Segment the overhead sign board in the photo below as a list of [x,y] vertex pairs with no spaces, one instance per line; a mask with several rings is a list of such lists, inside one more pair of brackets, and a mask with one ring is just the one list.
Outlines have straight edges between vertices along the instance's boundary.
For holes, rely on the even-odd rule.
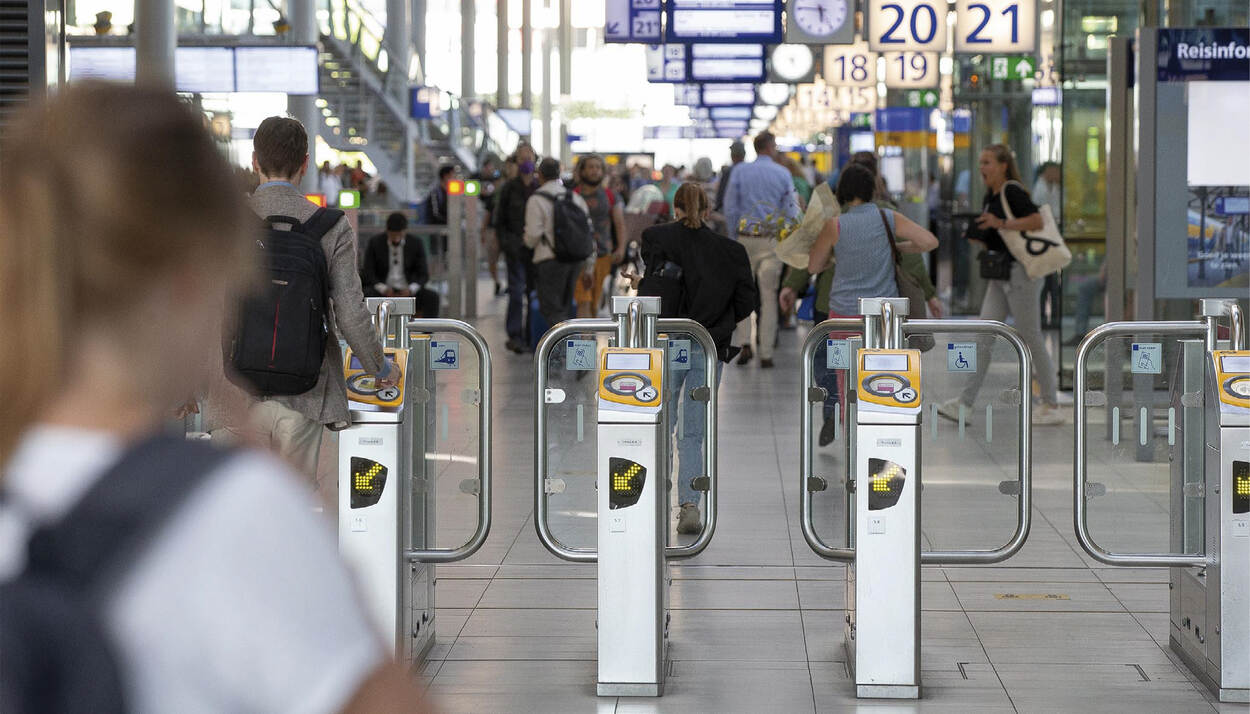
[[754,104],[756,99],[755,85],[747,83],[737,84],[679,84],[675,86],[675,104],[682,106],[748,106]]
[[877,82],[877,54],[869,50],[867,42],[861,42],[851,45],[832,45],[825,48],[824,67],[823,76],[825,83],[836,86],[865,87],[875,87]]
[[662,28],[661,17],[662,12],[661,0],[606,0],[604,42],[622,42],[657,43],[661,41],[661,32]]
[[939,55],[935,52],[905,52],[883,52],[885,74],[884,79],[887,88],[907,89],[936,87],[939,82]]
[[[259,46],[247,47],[207,46],[182,46],[175,49],[175,87],[178,92],[195,93],[268,92],[296,95],[310,95],[319,93],[319,71],[316,48],[308,46]],[[99,80],[127,83],[135,80],[136,52],[134,47],[70,46],[68,60],[70,81]]]
[[1036,59],[1028,55],[997,55],[990,58],[990,75],[992,79],[1015,80],[1033,79],[1036,72]]
[[1158,80],[1162,82],[1187,81],[1250,81],[1250,30],[1243,28],[1186,28],[1182,29],[1159,29]]
[[653,126],[644,128],[643,138],[659,140],[720,139],[737,139],[745,135],[746,131],[722,130],[711,127],[689,126]]
[[756,42],[770,44],[780,44],[783,38],[782,25],[784,0],[668,0],[665,6],[666,22],[665,40],[669,43],[722,42],[727,43]]
[[700,43],[688,45],[673,44],[659,45],[648,45],[646,49],[648,81],[661,83],[712,82],[762,82],[765,78],[765,58],[763,45],[750,44],[711,44]]
[[879,52],[890,51],[926,51],[945,52],[947,41],[947,0],[865,0],[864,23],[869,49]]
[[956,17],[954,50],[960,52],[1032,53],[1036,47],[1036,25],[1037,13],[1035,0],[956,0]]
[[753,108],[749,106],[727,106],[711,107],[697,106],[691,108],[691,119],[705,119],[719,121],[749,121],[753,116]]

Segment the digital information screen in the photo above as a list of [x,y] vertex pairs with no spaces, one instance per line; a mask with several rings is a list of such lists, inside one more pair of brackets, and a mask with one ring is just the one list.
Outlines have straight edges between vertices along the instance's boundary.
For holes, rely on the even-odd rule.
[[293,95],[316,95],[319,91],[319,70],[317,60],[317,49],[313,47],[239,47],[235,49],[236,79],[236,92],[275,92]]
[[606,368],[609,370],[621,370],[640,371],[649,370],[651,366],[650,361],[650,354],[644,353],[608,353],[606,360]]
[[646,48],[648,81],[655,83],[675,83],[700,82],[723,83],[761,82],[766,76],[765,49],[763,45],[747,44],[703,44],[681,45],[669,44],[665,45],[650,45]]
[[753,108],[749,106],[723,106],[713,107],[697,106],[691,108],[691,118],[696,119],[708,119],[716,121],[736,121],[749,122],[753,115]]
[[[175,48],[175,85],[178,92],[193,93],[269,92],[293,95],[310,95],[319,93],[319,71],[316,48],[308,46],[225,47],[198,46]],[[134,81],[136,72],[136,50],[132,47],[71,47],[69,51],[70,82],[96,80],[130,83]]]
[[864,371],[887,372],[900,372],[908,370],[908,356],[905,354],[869,354],[864,356]]
[[1227,373],[1250,373],[1250,357],[1246,356],[1225,356],[1221,358],[1221,371]]
[[667,43],[715,42],[738,42],[747,41],[779,45],[783,40],[782,15],[784,0],[670,0],[666,6],[667,25],[665,35]]
[[632,42],[653,43],[661,41],[661,0],[606,0],[605,17],[604,42],[618,42],[625,43]]

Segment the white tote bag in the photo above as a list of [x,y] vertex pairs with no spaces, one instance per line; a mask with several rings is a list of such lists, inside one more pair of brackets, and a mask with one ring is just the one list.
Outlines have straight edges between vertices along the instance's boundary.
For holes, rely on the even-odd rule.
[[[1038,208],[1043,220],[1042,230],[1025,233],[1017,230],[999,229],[1000,234],[1006,246],[1015,259],[1023,265],[1029,278],[1036,279],[1041,278],[1061,270],[1069,265],[1072,259],[1072,255],[1061,234],[1049,205],[1043,204]],[[1001,204],[1007,220],[1015,220],[1006,198],[1006,184],[1000,194]],[[1027,192],[1019,182],[1009,181],[1007,185],[1014,184]]]

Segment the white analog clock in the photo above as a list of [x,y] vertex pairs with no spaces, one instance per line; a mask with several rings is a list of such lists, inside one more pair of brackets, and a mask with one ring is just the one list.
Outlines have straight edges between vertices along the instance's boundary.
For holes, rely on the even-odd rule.
[[774,48],[771,56],[772,70],[777,77],[787,82],[796,82],[808,76],[813,69],[814,57],[812,52],[806,45],[792,44],[781,44]]
[[786,104],[790,100],[791,94],[791,89],[789,85],[782,83],[765,83],[758,86],[758,97],[761,102],[766,105],[778,106]]
[[848,0],[792,0],[791,11],[796,26],[809,35],[816,38],[825,38],[833,36],[848,20],[851,14]]

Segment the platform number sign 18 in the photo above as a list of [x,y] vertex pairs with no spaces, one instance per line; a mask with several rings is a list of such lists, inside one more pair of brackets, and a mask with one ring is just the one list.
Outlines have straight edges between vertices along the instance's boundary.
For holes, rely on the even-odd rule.
[[862,41],[851,45],[829,45],[825,47],[824,68],[824,81],[831,86],[876,87],[877,54],[870,51],[867,44]]
[[947,2],[943,0],[866,0],[865,23],[869,49],[879,52],[892,51],[945,51],[947,39]]
[[1036,0],[956,0],[956,20],[954,48],[956,52],[1000,52],[1023,53],[1035,51],[1036,42]]

